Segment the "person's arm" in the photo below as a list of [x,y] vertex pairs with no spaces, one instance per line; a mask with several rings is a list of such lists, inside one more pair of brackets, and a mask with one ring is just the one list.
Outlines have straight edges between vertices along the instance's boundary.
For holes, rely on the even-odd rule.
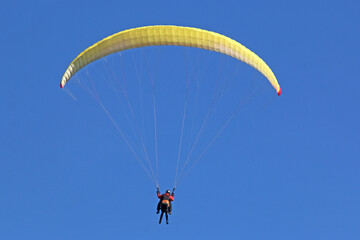
[[171,195],[170,197],[169,195],[169,200],[172,201],[174,201],[174,193],[175,189],[174,187]]
[[161,194],[160,193],[159,188],[157,188],[157,194],[158,198],[161,198]]

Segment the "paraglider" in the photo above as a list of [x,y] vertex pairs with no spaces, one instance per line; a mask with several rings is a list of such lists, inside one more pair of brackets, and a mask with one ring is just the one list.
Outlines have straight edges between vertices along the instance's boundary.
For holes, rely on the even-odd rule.
[[[60,83],[62,89],[68,81],[78,72],[90,63],[114,53],[136,48],[151,46],[162,46],[167,45],[193,47],[213,51],[227,55],[246,63],[254,68],[264,75],[276,91],[277,95],[281,95],[281,89],[275,76],[269,66],[258,56],[243,45],[232,39],[221,34],[197,28],[166,25],[160,25],[156,26],[148,26],[130,29],[109,36],[89,47],[81,53],[70,63],[63,76]],[[174,193],[177,181],[175,176],[175,184],[172,193],[168,190],[161,196],[158,186],[158,180],[153,172],[149,163],[153,181],[157,188],[157,196],[160,200],[157,207],[157,214],[161,211],[159,223],[161,223],[164,213],[166,217],[166,222],[168,225],[168,216],[172,211],[172,206],[171,202],[174,201]],[[134,149],[125,136],[119,129],[118,125],[114,124],[118,131],[125,141],[136,158],[139,160],[139,156],[136,154]],[[101,106],[109,117],[112,122],[115,122],[101,102]],[[144,149],[146,158],[149,158],[143,143],[140,149]],[[156,122],[155,123],[155,141],[156,143]],[[155,110],[154,106],[154,117],[156,121]],[[157,152],[156,154],[156,162],[157,160]],[[142,141],[141,137],[138,138]]]

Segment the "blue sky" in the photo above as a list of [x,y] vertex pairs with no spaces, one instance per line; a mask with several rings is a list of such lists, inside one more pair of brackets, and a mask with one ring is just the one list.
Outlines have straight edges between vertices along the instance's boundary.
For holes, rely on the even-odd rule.
[[[0,239],[155,239],[163,235],[177,239],[219,239],[358,239],[360,235],[359,144],[360,140],[359,83],[360,67],[359,3],[354,1],[122,1],[9,1],[1,3],[0,12],[1,39],[0,50],[1,87],[0,96]],[[59,82],[68,64],[85,48],[108,35],[130,28],[156,24],[169,24],[197,27],[221,33],[239,41],[259,55],[270,65],[282,86],[283,94],[251,117],[246,123],[234,120],[218,140],[178,187],[174,204],[174,212],[169,225],[159,225],[155,209],[156,203],[155,188],[95,101],[84,96],[75,101],[59,88]],[[172,187],[167,174],[168,163],[163,161],[159,166],[164,182],[160,182],[161,190]],[[261,76],[242,64],[247,79]],[[166,147],[160,153],[166,156]]]

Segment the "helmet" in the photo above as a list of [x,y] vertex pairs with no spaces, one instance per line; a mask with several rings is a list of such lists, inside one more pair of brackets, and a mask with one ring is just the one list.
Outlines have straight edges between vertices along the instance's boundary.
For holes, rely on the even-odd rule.
[[166,190],[166,193],[170,194],[170,190]]

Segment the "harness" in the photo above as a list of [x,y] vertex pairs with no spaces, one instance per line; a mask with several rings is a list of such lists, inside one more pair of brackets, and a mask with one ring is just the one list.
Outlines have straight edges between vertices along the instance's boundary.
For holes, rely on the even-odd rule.
[[163,196],[162,194],[161,202],[164,204],[168,204],[168,206],[170,202],[169,199],[170,196],[165,194]]

